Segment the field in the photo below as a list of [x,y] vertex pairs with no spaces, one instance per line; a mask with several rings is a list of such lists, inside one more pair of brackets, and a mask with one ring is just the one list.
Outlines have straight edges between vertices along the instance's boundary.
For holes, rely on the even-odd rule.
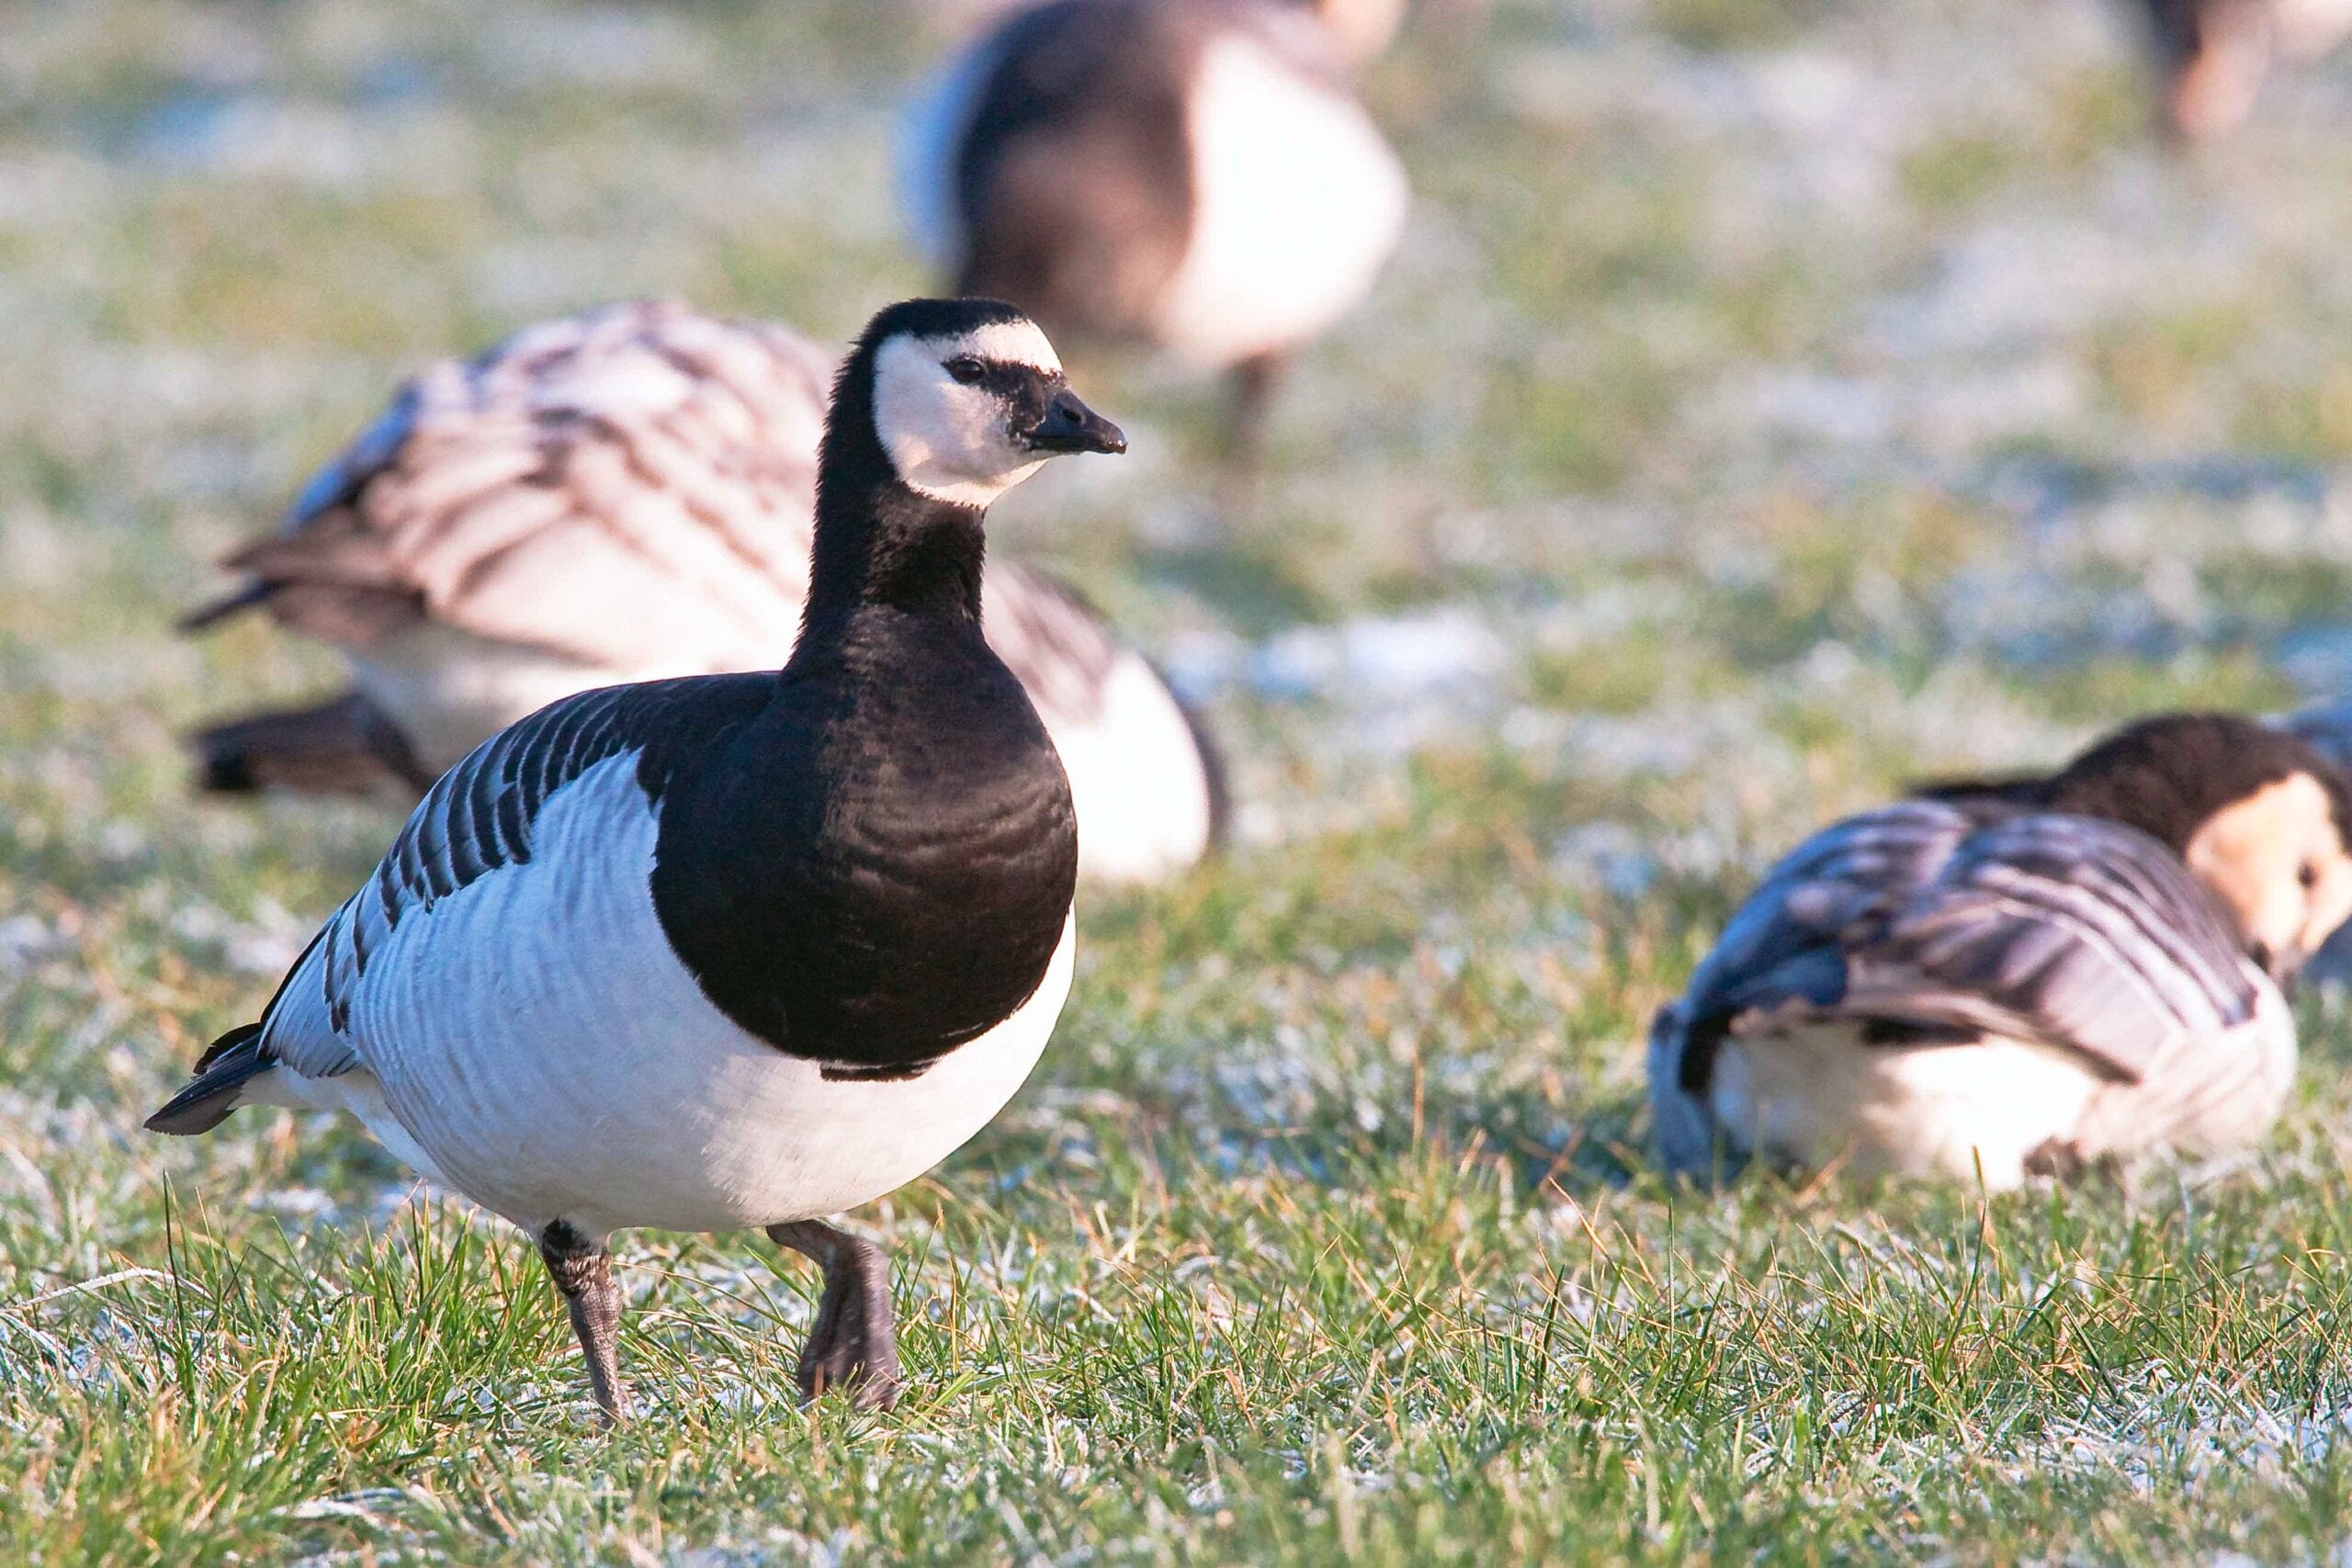
[[1236,762],[1241,840],[1223,863],[1156,893],[1086,898],[1079,986],[1042,1069],[1003,1118],[933,1177],[856,1217],[893,1244],[911,1398],[888,1417],[794,1405],[790,1374],[814,1274],[753,1238],[626,1237],[624,1349],[644,1418],[599,1434],[558,1301],[520,1238],[416,1186],[350,1128],[252,1112],[192,1144],[139,1131],[205,1040],[244,1019],[397,826],[376,807],[209,807],[190,798],[175,736],[205,714],[323,684],[334,661],[256,626],[191,644],[168,623],[408,367],[574,305],[664,291],[845,340],[875,306],[927,283],[899,243],[888,190],[893,106],[952,34],[912,0],[473,7],[452,0],[11,0],[0,46],[0,1562],[209,1563],[1506,1562],[1634,1559],[2341,1562],[2352,1537],[2352,1016],[2329,995],[2303,997],[2305,1082],[2274,1144],[2237,1165],[2012,1197],[1758,1178],[1717,1194],[1673,1189],[1643,1168],[1640,1042],[1755,872],[1810,827],[1929,771],[2039,764],[2132,713],[2189,702],[2261,707],[2352,690],[2352,79],[2340,62],[2280,82],[2248,131],[2184,160],[2154,145],[2122,8],[2090,0],[1496,0],[1485,20],[1415,29],[1368,85],[1417,181],[1410,236],[1371,305],[1309,356],[1279,408],[1256,503],[1218,506],[1215,389],[1170,366],[1077,358],[1074,378],[1136,449],[1032,485],[992,521],[998,547],[1066,570],[1204,699]]

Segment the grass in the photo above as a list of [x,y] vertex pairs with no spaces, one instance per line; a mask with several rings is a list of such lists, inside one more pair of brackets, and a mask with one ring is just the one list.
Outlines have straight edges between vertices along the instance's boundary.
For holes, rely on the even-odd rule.
[[1243,840],[1227,862],[1156,893],[1087,897],[1080,983],[1044,1066],[1000,1122],[933,1175],[855,1217],[893,1245],[911,1398],[888,1417],[793,1404],[790,1372],[814,1280],[746,1237],[628,1237],[624,1353],[646,1416],[599,1435],[558,1303],[516,1237],[412,1183],[348,1127],[250,1113],[187,1145],[137,1130],[204,1041],[251,1012],[395,827],[371,807],[210,808],[187,797],[174,735],[204,714],[330,680],[333,660],[253,627],[193,646],[165,628],[216,584],[206,563],[255,526],[417,360],[605,297],[671,291],[843,339],[878,301],[922,287],[886,208],[886,107],[948,32],[913,0],[635,7],[119,2],[17,11],[0,61],[0,1562],[1465,1562],[1653,1560],[2335,1561],[2352,1532],[2350,1021],[2338,998],[2302,1000],[2307,1074],[2278,1138],[2242,1166],[2008,1197],[1831,1180],[1678,1191],[1642,1166],[1641,1038],[1760,867],[1810,827],[1923,773],[2034,764],[2129,714],[2187,701],[2269,706],[2352,684],[2340,464],[2348,434],[2340,73],[2290,79],[2241,139],[2185,162],[2145,146],[2122,25],[2091,0],[2022,28],[2011,0],[1773,6],[1721,0],[1497,0],[1487,35],[1414,35],[1372,80],[1421,193],[1408,242],[1369,307],[1305,360],[1278,412],[1260,503],[1221,517],[1203,473],[1215,393],[1167,367],[1084,358],[1076,373],[1136,445],[1118,472],[1040,481],[995,520],[1004,549],[1057,563],[1204,690],[1238,768]]

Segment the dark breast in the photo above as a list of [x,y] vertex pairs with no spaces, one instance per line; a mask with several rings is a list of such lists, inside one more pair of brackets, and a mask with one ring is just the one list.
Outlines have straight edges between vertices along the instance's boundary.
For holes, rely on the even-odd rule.
[[998,63],[982,89],[956,157],[955,186],[967,237],[957,291],[1007,299],[1035,315],[1051,333],[1120,336],[1142,333],[1189,243],[1193,198],[1186,96],[1201,50],[1203,24],[1215,9],[1148,0],[1053,0],[1011,20],[1000,37]]
[[788,1054],[825,1064],[831,1076],[910,1077],[1005,1020],[1035,993],[1062,937],[1075,884],[1078,843],[1068,784],[1049,740],[1017,682],[973,636],[967,648],[854,649],[845,656],[922,671],[903,679],[831,680],[821,669],[787,690],[762,723],[667,792],[653,882],[655,907],[673,945],[712,1001],[742,1027]]

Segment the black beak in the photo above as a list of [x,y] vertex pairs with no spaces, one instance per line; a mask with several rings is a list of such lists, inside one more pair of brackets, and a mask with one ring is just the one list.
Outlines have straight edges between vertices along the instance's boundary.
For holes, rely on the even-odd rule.
[[1126,439],[1117,426],[1092,411],[1070,390],[1064,389],[1056,393],[1040,422],[1021,438],[1030,451],[1054,454],[1084,452],[1115,454],[1126,451]]

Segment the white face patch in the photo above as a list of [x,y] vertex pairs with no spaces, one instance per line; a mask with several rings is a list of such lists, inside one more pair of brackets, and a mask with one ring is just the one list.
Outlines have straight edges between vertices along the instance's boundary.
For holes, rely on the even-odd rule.
[[957,383],[944,367],[959,356],[1028,366],[1046,374],[1059,374],[1061,365],[1042,332],[1030,321],[993,323],[953,337],[895,337],[884,343],[876,359],[874,403],[876,432],[897,474],[909,486],[929,496],[962,505],[984,507],[1042,467],[1046,457],[1022,447],[1008,432],[1006,406],[987,386]]
[[2352,859],[2337,834],[2329,794],[2309,773],[2297,773],[2267,785],[2213,815],[2189,841],[2184,856],[2193,874],[2232,910],[2245,936],[2278,955],[2309,956],[2352,912]]

